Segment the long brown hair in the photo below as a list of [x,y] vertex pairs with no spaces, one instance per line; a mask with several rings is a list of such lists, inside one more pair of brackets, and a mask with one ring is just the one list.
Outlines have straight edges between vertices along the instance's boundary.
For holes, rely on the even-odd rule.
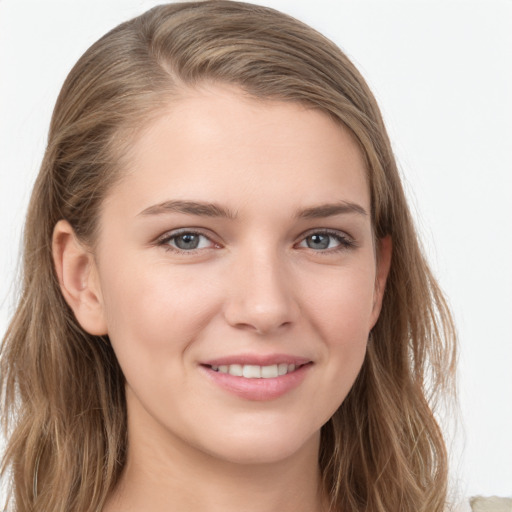
[[162,5],[113,29],[86,52],[70,72],[54,109],[45,156],[33,192],[25,227],[22,289],[18,307],[3,341],[0,366],[4,426],[9,437],[1,471],[11,479],[11,500],[16,511],[98,512],[121,475],[126,455],[126,411],[123,376],[107,337],[90,336],[79,325],[60,292],[52,260],[51,243],[54,226],[61,219],[68,220],[81,240],[94,247],[99,209],[106,194],[117,181],[134,135],[181,89],[206,81],[234,84],[256,98],[304,103],[320,110],[352,130],[366,160],[374,229],[377,237],[392,236],[393,256],[380,317],[372,332],[363,367],[347,398],[322,430],[319,462],[333,511],[353,512],[442,511],[445,505],[447,488],[447,458],[444,440],[433,413],[440,398],[452,389],[456,341],[450,312],[422,254],[379,109],[363,78],[344,54],[332,42],[299,21],[269,8],[222,0]]

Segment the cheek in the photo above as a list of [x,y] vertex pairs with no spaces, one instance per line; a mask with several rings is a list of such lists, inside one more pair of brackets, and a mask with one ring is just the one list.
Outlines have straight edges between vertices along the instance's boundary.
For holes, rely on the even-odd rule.
[[172,365],[187,348],[218,308],[218,299],[211,288],[191,280],[188,270],[173,271],[160,265],[139,265],[135,262],[124,261],[122,270],[118,267],[112,268],[110,272],[106,269],[102,287],[109,336],[122,366],[124,364],[141,366],[146,363],[149,368],[154,363]]
[[358,344],[361,338],[366,339],[371,328],[374,299],[375,277],[373,265],[370,260],[369,264],[340,270],[328,278],[322,280],[322,286],[315,286],[309,293],[307,300],[309,309],[315,326],[329,345],[336,346],[340,344]]
[[314,331],[319,334],[323,341],[324,348],[323,355],[325,364],[323,368],[326,385],[324,389],[324,400],[328,400],[331,413],[335,411],[343,401],[350,390],[362,366],[366,352],[368,337],[372,324],[372,315],[374,299],[374,274],[370,265],[356,270],[352,269],[348,272],[341,272],[326,285],[323,290],[317,289],[310,299],[310,310]]

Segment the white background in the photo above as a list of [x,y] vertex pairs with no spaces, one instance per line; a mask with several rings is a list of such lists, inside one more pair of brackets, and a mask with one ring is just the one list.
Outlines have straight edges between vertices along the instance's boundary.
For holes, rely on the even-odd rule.
[[[460,357],[459,374],[461,421],[452,451],[454,481],[459,495],[512,495],[512,272],[512,0],[428,0],[379,1],[351,0],[269,0],[261,3],[286,11],[322,31],[346,51],[365,76],[380,102],[423,240],[432,265],[453,307],[460,335]],[[0,334],[4,331],[13,306],[13,295],[24,213],[43,152],[50,115],[60,87],[68,71],[85,49],[110,28],[160,2],[136,0],[31,0],[0,0]]]

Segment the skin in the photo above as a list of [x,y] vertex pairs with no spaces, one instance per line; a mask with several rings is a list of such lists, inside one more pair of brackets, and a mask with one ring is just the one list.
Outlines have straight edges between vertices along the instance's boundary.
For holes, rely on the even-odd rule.
[[[375,243],[370,216],[370,198],[362,155],[348,131],[320,112],[297,104],[255,100],[232,88],[215,85],[186,91],[134,141],[129,170],[105,200],[100,217],[100,234],[93,254],[79,243],[65,220],[55,226],[54,255],[63,293],[83,328],[94,334],[108,334],[126,378],[129,441],[128,462],[119,485],[104,508],[109,512],[188,510],[229,511],[309,511],[325,509],[317,461],[321,427],[345,399],[362,365],[369,333],[379,315],[391,251],[390,239]],[[224,390],[205,372],[204,361],[240,354],[257,355],[285,354],[310,360],[304,378],[291,390],[274,399],[248,399]],[[170,200],[213,203],[229,216],[205,215],[161,207]],[[177,238],[177,230],[200,232],[197,249],[176,250],[187,239]],[[326,205],[345,205],[335,211],[317,208]]]

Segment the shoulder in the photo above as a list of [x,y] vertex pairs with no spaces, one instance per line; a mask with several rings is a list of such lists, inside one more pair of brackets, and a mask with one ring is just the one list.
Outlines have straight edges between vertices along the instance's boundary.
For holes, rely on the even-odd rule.
[[473,512],[512,512],[512,498],[488,497],[482,497],[478,496],[470,499],[469,502],[471,508],[469,509]]

